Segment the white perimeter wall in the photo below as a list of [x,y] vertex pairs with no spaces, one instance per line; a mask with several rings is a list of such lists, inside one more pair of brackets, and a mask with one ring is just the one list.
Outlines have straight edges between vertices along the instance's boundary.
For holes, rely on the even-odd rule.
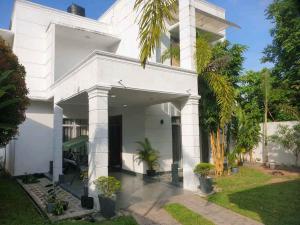
[[[269,161],[272,162],[272,161],[278,163],[276,164],[294,165],[295,163],[295,158],[292,152],[288,151],[284,149],[279,145],[275,143],[273,143],[269,141],[268,149],[269,153]],[[268,122],[268,136],[274,135],[277,131],[279,125],[286,125],[290,127],[291,127],[298,123],[294,121],[289,121],[287,122]],[[262,162],[263,158],[263,144],[261,141],[258,146],[254,149],[254,156],[253,154],[254,160],[260,159],[259,160],[259,162]],[[263,132],[262,127],[263,129],[263,124],[260,124],[261,129],[261,133]]]
[[25,174],[26,173],[30,174],[33,173],[44,173],[49,171],[49,161],[51,161],[53,156],[52,146],[53,138],[52,134],[53,124],[53,104],[49,102],[44,102],[32,101],[31,104],[26,112],[26,120],[19,128],[19,135],[15,138],[18,138],[10,144],[14,146],[15,151],[14,154],[11,151],[11,155],[14,155],[14,168],[12,175],[16,176]]

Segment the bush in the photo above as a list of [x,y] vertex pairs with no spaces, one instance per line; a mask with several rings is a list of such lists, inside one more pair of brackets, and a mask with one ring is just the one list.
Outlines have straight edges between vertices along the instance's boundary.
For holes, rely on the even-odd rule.
[[199,165],[198,163],[194,169],[194,172],[195,174],[203,177],[207,177],[208,176],[210,171],[214,168],[214,165],[213,165],[209,163],[199,163]]
[[121,182],[114,177],[108,176],[102,176],[100,177],[94,181],[95,186],[96,184],[96,188],[97,188],[99,193],[105,197],[111,198],[121,187]]
[[25,111],[29,103],[29,99],[27,97],[28,91],[26,87],[25,80],[25,70],[23,66],[19,64],[17,57],[13,53],[11,49],[5,44],[4,40],[0,36],[0,146],[4,146],[9,142],[11,138],[17,134],[18,129],[18,125],[22,123],[25,119]]

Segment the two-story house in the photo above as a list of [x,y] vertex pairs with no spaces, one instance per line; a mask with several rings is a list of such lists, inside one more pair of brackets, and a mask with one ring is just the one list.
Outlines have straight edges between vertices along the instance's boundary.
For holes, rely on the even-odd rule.
[[[49,171],[49,162],[53,161],[53,179],[57,181],[63,172],[63,141],[88,133],[88,167],[90,192],[94,192],[93,180],[102,175],[108,175],[108,167],[117,167],[137,173],[145,173],[146,167],[143,163],[139,164],[136,160],[137,141],[143,141],[146,136],[160,155],[160,171],[170,171],[173,163],[178,162],[183,171],[183,188],[190,190],[196,190],[199,182],[193,173],[194,166],[200,162],[201,154],[199,135],[198,92],[197,75],[195,71],[194,58],[196,32],[209,33],[212,42],[224,39],[226,28],[237,25],[225,20],[225,10],[203,0],[179,0],[178,12],[175,21],[168,22],[168,32],[161,38],[161,47],[157,49],[144,70],[139,61],[138,28],[136,21],[136,13],[133,9],[134,0],[118,0],[97,20],[47,7],[24,0],[15,0],[10,30],[1,30],[0,35],[5,39],[26,69],[26,81],[31,102],[26,114],[26,121],[20,126],[19,134],[9,145],[7,167],[12,176],[35,173],[45,173]],[[164,50],[173,44],[178,44],[180,48],[180,62],[172,59],[161,62],[161,56]]]

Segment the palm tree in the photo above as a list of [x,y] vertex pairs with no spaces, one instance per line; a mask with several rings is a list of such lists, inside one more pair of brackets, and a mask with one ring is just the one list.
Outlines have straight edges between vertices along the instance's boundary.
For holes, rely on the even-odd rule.
[[[213,156],[216,166],[216,172],[219,176],[223,172],[224,150],[224,131],[225,126],[231,119],[232,113],[234,109],[235,95],[233,86],[227,78],[220,74],[222,70],[230,60],[228,57],[221,57],[213,60],[212,47],[204,38],[198,37],[196,43],[195,59],[197,72],[208,84],[209,88],[214,92],[218,104],[220,108],[219,121],[219,126],[217,130],[210,133],[210,138]],[[139,12],[138,18],[140,45],[140,60],[144,68],[147,61],[151,56],[153,52],[160,44],[160,40],[163,33],[166,32],[166,20],[173,21],[173,14],[176,12],[178,3],[177,0],[136,0],[134,8]],[[174,57],[179,58],[180,51],[175,49],[179,46],[168,49],[163,55],[163,60],[169,57]]]
[[160,39],[162,34],[166,32],[166,26],[165,21],[167,20],[171,21],[174,20],[173,15],[177,11],[178,5],[177,0],[136,0],[134,5],[134,9],[139,13],[137,18],[139,27],[139,36],[140,56],[140,60],[143,67],[145,67],[147,61],[152,55],[154,51],[160,44]]
[[268,160],[268,143],[267,139],[268,135],[267,129],[268,111],[269,94],[270,92],[271,87],[270,74],[268,70],[264,70],[262,74],[262,81],[261,86],[264,98],[264,115],[263,134],[263,151],[265,155],[265,161],[267,164]]

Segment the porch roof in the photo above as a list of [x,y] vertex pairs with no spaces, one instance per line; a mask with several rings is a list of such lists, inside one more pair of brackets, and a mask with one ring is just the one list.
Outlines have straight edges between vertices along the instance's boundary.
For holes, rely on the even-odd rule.
[[89,90],[90,89],[96,86],[104,86],[110,88],[115,88],[139,91],[174,95],[181,96],[198,95],[197,80],[197,74],[193,71],[176,68],[156,63],[148,63],[144,70],[140,64],[139,60],[127,57],[121,56],[115,54],[97,50],[92,53],[70,71],[57,80],[51,88],[52,96],[54,96],[57,101],[64,101]]

